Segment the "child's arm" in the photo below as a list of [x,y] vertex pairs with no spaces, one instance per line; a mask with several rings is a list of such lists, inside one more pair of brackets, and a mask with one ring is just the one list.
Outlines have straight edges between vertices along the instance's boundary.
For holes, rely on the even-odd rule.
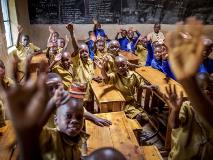
[[16,48],[19,48],[20,42],[21,33],[23,32],[23,27],[20,25],[19,24],[17,28],[18,30],[18,34],[16,44]]
[[94,17],[92,20],[94,25],[93,29],[94,33],[96,29],[96,26],[98,22]]
[[213,105],[211,101],[203,94],[195,80],[195,76],[200,65],[202,61],[202,56],[203,46],[202,37],[203,27],[200,21],[198,21],[190,17],[187,21],[187,25],[179,25],[176,32],[169,33],[167,36],[167,45],[169,49],[169,58],[171,65],[171,67],[177,79],[183,86],[193,107],[196,111],[199,114],[213,127],[213,117],[212,119],[213,111]]
[[48,46],[51,41],[53,33],[55,32],[53,28],[50,26],[49,25],[49,30],[50,34],[48,38],[47,45]]
[[170,110],[169,116],[168,119],[168,124],[170,127],[170,128],[174,129],[179,127],[179,115],[180,109],[183,103],[183,93],[182,91],[178,97],[176,90],[176,86],[174,84],[173,88],[170,84],[169,87],[164,88],[166,89],[166,91],[167,95],[164,95],[164,98],[166,101]]
[[74,35],[74,28],[72,23],[68,23],[70,24],[66,25],[67,30],[70,32],[70,36],[71,36],[72,43],[74,50],[74,51],[71,56],[74,57],[78,54],[79,49],[78,44]]
[[145,66],[151,66],[151,61],[153,60],[154,56],[154,47],[153,49],[152,45],[150,41],[148,41],[147,44],[147,48],[148,52]]
[[119,31],[116,33],[115,40],[118,40],[118,37],[121,32],[122,31]]
[[99,58],[95,57],[94,62],[98,68],[100,68],[103,79],[103,80],[108,82],[109,80],[109,75],[108,77],[107,73],[105,69],[107,64],[107,60],[105,59],[104,58],[102,62]]
[[67,47],[69,43],[69,38],[66,34],[65,38],[66,40],[65,45],[63,49],[63,52],[67,50]]
[[[20,147],[21,151],[21,159],[29,159],[42,160],[42,156],[40,151],[39,136],[41,132],[42,128],[40,125],[41,116],[42,116],[45,110],[48,99],[48,95],[47,90],[45,83],[46,75],[43,71],[38,77],[34,83],[30,80],[25,81],[22,86],[16,85],[7,90],[5,94],[7,99],[7,105],[9,112],[10,118],[13,124],[16,134],[18,143]],[[15,66],[14,64],[14,75],[16,75],[17,67],[17,61]],[[16,83],[18,81],[17,76],[15,76]]]

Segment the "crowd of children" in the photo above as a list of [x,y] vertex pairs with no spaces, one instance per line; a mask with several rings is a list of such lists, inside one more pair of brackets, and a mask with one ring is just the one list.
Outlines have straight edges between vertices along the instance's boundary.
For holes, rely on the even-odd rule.
[[[187,159],[200,159],[204,160],[213,158],[213,107],[212,103],[213,93],[213,59],[208,57],[212,51],[213,45],[213,40],[203,36],[202,25],[199,21],[193,18],[189,18],[184,25],[178,26],[177,30],[168,34],[165,38],[162,32],[160,24],[154,24],[154,31],[147,35],[141,35],[137,30],[130,28],[127,30],[123,28],[118,31],[114,40],[110,40],[105,31],[101,28],[101,24],[97,20],[93,20],[94,26],[93,30],[89,32],[89,39],[80,45],[74,34],[74,25],[70,24],[66,25],[66,29],[70,33],[70,37],[63,38],[50,25],[49,29],[50,35],[47,41],[47,46],[43,51],[38,47],[31,43],[28,35],[21,35],[23,31],[23,27],[18,25],[18,35],[16,47],[16,51],[12,55],[11,61],[13,77],[9,78],[6,74],[6,68],[3,61],[0,60],[0,82],[1,86],[0,105],[0,129],[6,127],[10,126],[10,129],[15,131],[15,137],[4,146],[0,146],[0,159],[10,159],[20,157],[24,159],[54,159],[59,160],[63,159],[80,160],[85,153],[85,144],[89,136],[84,130],[84,118],[102,127],[111,125],[111,121],[97,117],[89,112],[93,112],[92,103],[93,105],[94,97],[91,87],[92,81],[100,82],[114,85],[121,93],[125,99],[125,104],[122,109],[128,118],[135,119],[142,125],[149,123],[149,116],[144,110],[141,105],[136,99],[136,92],[140,89],[153,91],[159,88],[154,85],[146,85],[141,76],[130,68],[133,65],[120,52],[125,51],[130,54],[134,54],[139,57],[139,65],[144,66],[149,66],[164,73],[167,78],[171,78],[178,81],[182,85],[186,92],[188,97],[187,101],[183,101],[183,93],[177,96],[176,87],[171,85],[166,88],[167,94],[163,96],[166,99],[170,112],[168,120],[168,124],[172,129],[172,142],[171,151],[168,158],[172,160]],[[98,150],[86,158],[89,160],[100,159],[126,159],[123,155],[115,149],[106,148]],[[36,80],[32,80],[30,76],[30,62],[32,57],[43,52],[48,59],[48,66],[41,62],[40,69]],[[70,40],[74,50],[72,53],[66,49]],[[6,137],[0,130],[0,141]],[[99,70],[99,75],[95,74]],[[9,134],[14,134],[14,132],[9,132]]]

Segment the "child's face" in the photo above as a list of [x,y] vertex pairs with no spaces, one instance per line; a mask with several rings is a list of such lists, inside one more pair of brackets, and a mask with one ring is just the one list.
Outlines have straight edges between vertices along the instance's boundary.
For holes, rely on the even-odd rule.
[[212,46],[205,46],[204,44],[203,54],[202,54],[204,59],[208,58],[208,57],[212,51]]
[[101,29],[101,24],[99,23],[96,24],[96,29]]
[[120,49],[120,45],[119,42],[115,41],[111,42],[108,49],[111,54],[116,55],[117,55]]
[[57,43],[58,47],[63,48],[64,48],[65,44],[65,40],[61,38],[59,38],[58,40],[57,38]]
[[22,43],[24,47],[28,46],[29,44],[29,38],[25,36],[22,36]]
[[59,34],[56,32],[54,32],[52,36],[52,40],[53,42],[57,42],[58,37],[59,39]]
[[122,75],[126,75],[126,74],[128,71],[127,61],[119,61],[115,63],[116,65],[116,70],[118,74]]
[[131,39],[134,37],[134,32],[131,30],[129,30],[127,34],[128,38]]
[[5,69],[0,67],[0,80],[4,80],[3,79],[5,76]]
[[89,53],[87,45],[83,44],[82,44],[79,52],[80,56],[80,58],[84,61],[88,60],[89,56]]
[[127,31],[126,30],[122,30],[121,33],[122,38],[126,37],[127,35]]
[[70,59],[71,57],[69,52],[64,52],[62,55],[61,63],[65,70],[69,70],[71,65],[71,60]]
[[158,46],[154,48],[154,55],[157,60],[160,60],[161,58],[162,52],[162,50],[163,52],[162,47]]
[[154,27],[154,31],[155,33],[159,33],[160,29],[160,26],[159,25],[155,25]]
[[97,44],[97,49],[102,52],[103,50],[104,52],[105,45],[106,44],[102,41],[98,41]]
[[49,95],[52,97],[55,93],[56,90],[61,86],[63,86],[62,81],[60,78],[56,77],[54,78],[53,78],[47,81],[47,83],[46,83],[48,87]]
[[78,135],[81,131],[83,126],[84,115],[83,104],[83,100],[71,98],[68,103],[67,103],[63,105],[58,108],[56,113],[55,122],[57,126],[60,131],[61,132],[69,136],[74,137]]

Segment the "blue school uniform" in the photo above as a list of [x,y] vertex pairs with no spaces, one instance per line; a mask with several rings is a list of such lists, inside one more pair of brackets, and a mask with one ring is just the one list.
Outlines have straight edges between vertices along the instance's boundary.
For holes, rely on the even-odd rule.
[[130,41],[128,39],[128,43],[126,45],[127,50],[126,51],[130,52],[135,53],[135,48],[136,50],[135,45],[136,43],[141,34],[138,32],[136,32],[137,36],[135,37]]
[[205,58],[207,59],[204,59],[203,64],[209,74],[213,73],[213,59],[209,58]]
[[127,49],[128,39],[125,37],[121,38],[119,38],[118,41],[120,45],[120,49],[126,51],[127,51]]
[[151,66],[151,63],[154,57],[154,49],[151,43],[152,42],[148,42],[147,45],[147,50],[148,52],[145,66]]
[[96,37],[100,37],[98,36],[102,37],[106,37],[105,31],[102,29],[96,29],[94,30]]
[[95,56],[94,49],[94,41],[92,40],[88,40],[86,43],[88,47],[89,51],[89,56],[93,61],[94,59],[94,54]]

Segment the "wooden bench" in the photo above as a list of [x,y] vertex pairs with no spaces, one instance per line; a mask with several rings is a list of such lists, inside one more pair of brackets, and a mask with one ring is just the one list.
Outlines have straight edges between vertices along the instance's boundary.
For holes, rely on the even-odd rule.
[[123,96],[120,92],[120,91],[116,89],[113,85],[107,85],[103,83],[98,83],[94,81],[91,82],[91,87],[93,91],[95,98],[99,107],[101,113],[113,111],[113,112],[120,111],[122,110],[124,105],[125,105],[125,100]]

